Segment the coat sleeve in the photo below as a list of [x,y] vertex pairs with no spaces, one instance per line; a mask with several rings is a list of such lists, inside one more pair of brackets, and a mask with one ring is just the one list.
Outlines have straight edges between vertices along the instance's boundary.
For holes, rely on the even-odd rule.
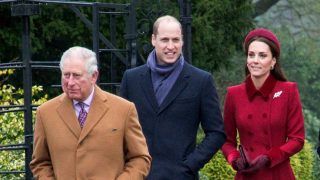
[[122,173],[118,176],[117,180],[125,180],[129,179],[134,180],[142,180],[147,176],[150,169],[151,163],[151,156],[150,156],[144,135],[143,135],[141,127],[139,123],[137,113],[134,104],[131,104],[130,109],[129,109],[126,122],[124,142],[125,142],[125,165]]
[[122,79],[120,86],[120,96],[126,99],[128,99],[127,88],[127,71],[125,71],[123,76]]
[[297,86],[294,82],[290,88],[290,92],[288,104],[288,115],[286,131],[287,131],[287,142],[281,146],[279,147],[274,147],[266,154],[270,157],[271,161],[271,165],[270,166],[272,167],[286,160],[298,152],[303,148],[304,142],[305,137],[304,122],[301,103]]
[[239,152],[236,147],[237,147],[237,130],[235,118],[235,110],[232,96],[232,92],[231,94],[230,91],[229,87],[228,89],[225,100],[224,107],[224,125],[226,136],[226,141],[224,145],[222,147],[222,151],[227,161],[231,164],[231,162],[240,156]]
[[193,153],[189,155],[186,161],[187,166],[195,173],[206,164],[221,147],[225,141],[225,137],[222,117],[220,109],[219,101],[218,97],[214,83],[213,77],[208,73],[203,79],[200,98],[200,112],[199,116],[202,128],[205,134],[205,136],[201,143],[197,146]]
[[30,167],[33,174],[36,179],[41,180],[55,180],[54,175],[50,154],[48,147],[45,133],[42,122],[41,115],[39,108],[37,110],[34,134],[34,138],[33,151],[32,160],[30,163]]

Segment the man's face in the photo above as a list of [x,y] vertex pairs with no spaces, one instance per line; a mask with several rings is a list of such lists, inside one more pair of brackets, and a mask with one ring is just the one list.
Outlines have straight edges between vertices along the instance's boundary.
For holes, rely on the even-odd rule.
[[85,68],[85,61],[78,61],[74,58],[78,58],[76,57],[71,57],[66,59],[65,60],[63,65],[62,78],[62,88],[63,90],[70,99],[73,99],[79,101],[83,101],[89,96],[93,89],[96,82],[98,76],[98,72],[95,72],[91,75],[90,76]]
[[158,64],[172,64],[176,62],[182,51],[183,41],[181,29],[179,24],[175,22],[162,21],[159,25],[158,30],[158,34],[153,34],[152,37],[152,45],[155,47],[157,59]]

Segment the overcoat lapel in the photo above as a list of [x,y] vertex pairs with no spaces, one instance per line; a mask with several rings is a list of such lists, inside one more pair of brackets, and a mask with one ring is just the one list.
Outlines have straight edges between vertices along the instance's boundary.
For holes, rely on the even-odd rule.
[[163,102],[160,106],[158,113],[161,113],[165,108],[169,106],[172,101],[178,96],[183,89],[185,89],[188,84],[188,80],[189,76],[187,69],[187,64],[185,63],[184,67],[175,83],[174,84],[172,88],[169,92],[167,96],[165,98]]
[[89,133],[94,127],[102,118],[109,108],[109,106],[107,100],[106,94],[104,94],[100,88],[96,86],[95,89],[95,93],[94,98],[91,104],[86,121],[84,126],[81,132],[80,137],[78,143],[80,143]]
[[72,100],[68,98],[67,97],[64,93],[61,98],[61,103],[59,107],[58,105],[57,112],[60,117],[64,122],[70,130],[75,136],[78,139],[80,135],[81,131],[81,129],[75,113],[75,111],[73,107]]
[[155,112],[156,110],[157,112],[158,106],[157,101],[155,95],[152,82],[151,75],[149,68],[146,68],[146,71],[141,74],[141,79],[140,83],[141,87],[144,91],[146,99],[150,102],[151,105]]

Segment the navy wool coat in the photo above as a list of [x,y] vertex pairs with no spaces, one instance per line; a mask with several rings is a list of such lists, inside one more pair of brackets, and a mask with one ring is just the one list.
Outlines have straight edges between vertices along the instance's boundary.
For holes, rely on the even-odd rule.
[[[198,171],[206,164],[225,142],[225,137],[222,117],[219,106],[219,102],[213,78],[209,73],[199,69],[185,62],[183,69],[177,80],[161,105],[159,107],[154,93],[150,70],[146,65],[127,70],[124,74],[121,85],[120,92],[121,96],[135,103],[143,132],[146,137],[149,150],[152,157],[152,163],[150,172],[147,180],[189,180],[198,179]],[[206,135],[202,142],[197,145],[196,140],[197,131],[200,123]]]

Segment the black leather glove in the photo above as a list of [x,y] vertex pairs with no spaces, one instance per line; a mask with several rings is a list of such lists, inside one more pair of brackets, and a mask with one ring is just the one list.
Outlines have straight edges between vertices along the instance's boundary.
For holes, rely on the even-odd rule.
[[270,158],[266,155],[261,155],[257,156],[250,164],[250,167],[247,169],[241,170],[241,173],[248,174],[254,173],[261,169],[262,169],[270,165],[271,161],[270,163]]

